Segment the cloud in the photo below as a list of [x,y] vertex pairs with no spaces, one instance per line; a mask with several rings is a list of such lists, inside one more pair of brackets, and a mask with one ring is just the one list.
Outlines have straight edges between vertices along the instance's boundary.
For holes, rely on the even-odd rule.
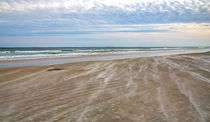
[[87,11],[93,9],[103,9],[107,7],[113,7],[121,9],[125,11],[129,11],[130,12],[134,11],[139,10],[147,12],[151,12],[160,11],[164,12],[168,10],[169,9],[173,10],[177,10],[181,12],[183,8],[195,11],[198,11],[201,6],[204,9],[208,9],[209,12],[209,1],[207,0],[187,0],[189,1],[183,0],[158,0],[160,1],[154,0],[147,0],[145,1],[133,0],[85,0],[35,0],[37,1],[31,0],[20,0],[22,1],[17,0],[13,0],[7,1],[8,0],[4,0],[0,2],[1,10],[2,11],[6,10],[7,11],[24,11],[38,9],[53,9],[62,10],[70,10],[67,12],[78,12]]
[[46,36],[71,35],[81,35],[94,34],[113,33],[155,33],[160,32],[158,33],[175,32],[196,32],[201,33],[199,32],[206,33],[210,33],[210,23],[199,23],[201,24],[193,23],[173,23],[169,24],[130,24],[124,25],[120,24],[114,25],[116,24],[96,25],[90,25],[86,27],[80,28],[58,27],[54,26],[50,27],[46,26],[41,27],[33,26],[18,26],[18,25],[10,27],[9,25],[1,26],[5,29],[0,30],[0,36]]
[[126,32],[104,33],[81,34],[78,35],[76,34],[53,35],[37,36],[0,36],[0,45],[5,47],[12,46],[21,46],[19,47],[27,46],[31,47],[32,46],[47,46],[45,47],[54,46],[62,46],[60,47],[67,46],[90,46],[88,47],[97,46],[150,46],[210,46],[210,39],[209,41],[210,35],[210,31],[208,30],[205,31],[203,30],[200,31],[195,29],[195,31],[186,31],[184,30],[180,32],[149,32],[145,33],[131,32]]
[[0,3],[0,20],[4,20],[9,25],[20,25],[29,26],[33,25],[46,26],[51,27],[52,25],[62,27],[66,27],[73,28],[77,26],[79,27],[100,24],[125,24],[158,23],[175,23],[179,22],[183,23],[194,22],[210,22],[210,2],[207,0],[158,0],[148,0],[144,1],[134,0],[2,0]]

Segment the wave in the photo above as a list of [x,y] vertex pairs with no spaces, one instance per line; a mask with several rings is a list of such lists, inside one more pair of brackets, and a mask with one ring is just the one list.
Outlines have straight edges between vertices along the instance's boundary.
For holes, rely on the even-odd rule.
[[147,47],[149,48],[71,48],[68,49],[64,48],[51,48],[53,49],[43,48],[39,49],[35,48],[27,48],[19,49],[14,48],[8,49],[1,49],[0,47],[0,60],[23,59],[28,59],[54,57],[58,57],[75,56],[88,55],[107,54],[119,54],[136,53],[140,53],[136,55],[138,58],[138,55],[147,57],[148,56],[158,56],[172,54],[178,54],[198,52],[210,51],[210,49],[208,48],[199,48],[195,49],[181,48],[176,47],[172,48],[165,47],[163,48],[153,48]]

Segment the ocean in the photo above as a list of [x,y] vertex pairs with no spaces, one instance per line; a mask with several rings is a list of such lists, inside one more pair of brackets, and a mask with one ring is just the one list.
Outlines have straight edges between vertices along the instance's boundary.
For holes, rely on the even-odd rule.
[[210,49],[209,47],[22,47],[20,48],[14,47],[10,48],[0,48],[0,60],[8,60],[27,59],[45,58],[60,57],[79,56],[88,55],[107,54],[122,54],[126,53],[151,52],[163,51],[166,52],[170,50],[171,51],[177,51],[196,50],[206,50]]

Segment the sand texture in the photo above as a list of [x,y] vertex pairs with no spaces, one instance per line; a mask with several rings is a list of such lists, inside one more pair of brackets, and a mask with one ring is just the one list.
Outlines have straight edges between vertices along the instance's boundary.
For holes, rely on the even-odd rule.
[[96,61],[64,64],[49,66],[36,66],[12,68],[0,68],[0,122],[13,122],[17,121],[24,122],[37,122],[44,121],[51,122],[55,121],[68,122],[200,122],[210,122],[210,53],[201,53],[199,54],[178,55],[170,56],[151,57],[143,58],[106,61]]

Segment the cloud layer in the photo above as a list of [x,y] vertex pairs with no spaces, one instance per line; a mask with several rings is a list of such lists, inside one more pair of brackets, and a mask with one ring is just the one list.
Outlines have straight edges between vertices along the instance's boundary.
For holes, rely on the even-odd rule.
[[[123,33],[129,35],[123,38],[129,40],[136,40],[140,39],[150,40],[158,39],[153,36],[144,38],[139,38],[139,35],[143,36],[157,34],[162,35],[170,34],[168,35],[175,36],[171,33],[186,33],[187,31],[189,37],[196,33],[200,36],[206,36],[204,37],[195,38],[201,40],[210,45],[209,35],[210,35],[209,29],[210,23],[210,0],[146,0],[142,1],[138,0],[0,0],[0,44],[10,44],[5,42],[10,38],[11,43],[16,44],[10,37],[20,37],[22,38],[36,36],[40,36],[41,38],[44,36],[49,37],[49,39],[55,39],[50,36],[63,36],[64,41],[70,36],[72,40],[88,41],[88,39],[97,40],[116,40],[122,40],[122,38],[115,38]],[[62,40],[61,38],[57,37],[57,40]],[[168,38],[163,37],[163,40]],[[95,36],[93,38],[89,36]],[[34,40],[31,37],[30,40]],[[202,31],[204,35],[201,34]],[[77,39],[82,37],[82,39]]]
[[199,12],[200,9],[205,9],[209,11],[209,1],[207,0],[155,0],[148,0],[144,1],[134,0],[86,0],[33,0],[12,0],[6,1],[8,0],[4,0],[0,2],[0,4],[1,12],[6,11],[28,11],[38,9],[53,9],[56,11],[62,11],[74,13],[77,12],[81,13],[82,12],[86,12],[94,10],[98,10],[112,7],[115,8],[120,9],[123,11],[134,12],[139,10],[143,12],[165,12],[171,10],[177,11],[181,14],[182,13],[184,9],[191,10],[195,12]]
[[[65,22],[65,21],[73,23],[79,22],[86,23],[96,23],[100,24],[103,23],[115,24],[113,23],[126,24],[152,23],[179,22],[210,22],[210,4],[209,0],[158,0],[160,1],[154,0],[141,1],[137,0],[84,0],[8,0],[10,1],[4,0],[0,2],[0,13],[4,17],[1,17],[2,21],[8,21],[11,16],[16,16],[21,17],[33,15],[32,19],[44,18],[42,21],[53,21],[53,19],[60,22]],[[4,16],[7,15],[9,14],[9,16]]]

